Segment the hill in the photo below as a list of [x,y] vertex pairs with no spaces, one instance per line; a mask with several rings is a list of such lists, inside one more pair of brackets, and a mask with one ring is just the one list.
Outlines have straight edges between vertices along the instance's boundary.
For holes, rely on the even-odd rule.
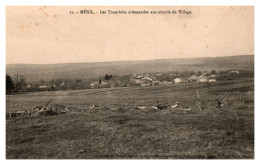
[[102,77],[107,73],[118,76],[134,74],[135,73],[158,73],[176,71],[195,71],[218,70],[218,71],[225,70],[235,69],[246,70],[254,70],[254,55],[244,55],[242,56],[214,57],[193,58],[179,59],[162,59],[156,60],[134,61],[105,62],[91,63],[75,63],[53,64],[8,64],[6,67],[6,73],[12,76],[16,74],[20,74],[24,76],[27,82],[33,82],[38,81],[41,79],[48,81],[52,79],[63,78],[70,78],[75,79],[79,78],[84,79],[96,78],[101,76]]

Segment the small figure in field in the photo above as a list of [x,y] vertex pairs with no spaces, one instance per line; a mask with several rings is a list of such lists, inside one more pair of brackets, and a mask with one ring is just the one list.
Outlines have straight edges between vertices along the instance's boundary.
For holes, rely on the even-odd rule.
[[223,105],[218,99],[217,101],[217,105],[218,103],[217,108],[221,108]]

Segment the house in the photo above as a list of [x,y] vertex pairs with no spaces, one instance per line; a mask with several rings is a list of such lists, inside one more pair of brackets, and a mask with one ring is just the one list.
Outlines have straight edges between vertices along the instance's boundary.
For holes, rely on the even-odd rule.
[[93,88],[98,88],[99,86],[99,82],[97,81],[98,82],[94,82],[90,84],[90,87]]
[[139,79],[135,79],[131,78],[130,81],[132,83],[138,84],[142,84],[143,82],[140,80]]
[[138,76],[135,78],[140,79],[141,79],[145,76]]
[[180,83],[182,80],[179,78],[175,78],[174,80],[175,84]]
[[209,77],[209,78],[213,78],[213,79],[217,77],[215,74],[211,74]]
[[209,79],[208,82],[216,82],[218,80],[214,79]]
[[230,71],[230,73],[234,73],[239,74],[239,71]]
[[110,87],[111,86],[109,82],[106,82],[102,81],[100,85],[100,87]]
[[152,74],[144,74],[146,75],[142,74],[144,75],[132,75],[130,78],[130,82],[136,84],[140,84],[138,85],[145,86],[141,84],[144,84],[153,85],[153,82],[157,79],[152,76],[150,75]]
[[208,79],[205,77],[200,77],[198,80],[199,83],[203,83],[208,82]]
[[152,84],[153,83],[153,79],[149,78],[150,77],[145,77],[141,79],[142,82],[146,84]]
[[143,76],[150,76],[152,74],[150,73],[143,73]]
[[189,79],[189,82],[196,82],[198,78],[197,77],[196,75],[192,75]]
[[98,81],[91,83],[90,86],[92,88],[97,88],[108,87],[112,86],[108,83],[103,81],[101,83]]
[[39,89],[47,89],[49,87],[45,85],[41,85],[43,86],[39,86]]

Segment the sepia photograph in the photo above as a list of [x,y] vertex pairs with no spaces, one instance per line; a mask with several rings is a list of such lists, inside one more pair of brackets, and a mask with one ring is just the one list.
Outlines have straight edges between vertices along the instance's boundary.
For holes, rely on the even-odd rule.
[[254,44],[254,6],[6,6],[6,105],[5,109],[6,159],[251,159],[255,159],[254,80],[255,67]]

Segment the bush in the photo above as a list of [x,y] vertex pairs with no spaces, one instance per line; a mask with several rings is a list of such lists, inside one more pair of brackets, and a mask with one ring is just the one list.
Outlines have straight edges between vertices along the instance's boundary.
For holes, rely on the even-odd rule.
[[6,74],[6,94],[11,94],[12,92],[15,88],[14,83],[10,76]]

